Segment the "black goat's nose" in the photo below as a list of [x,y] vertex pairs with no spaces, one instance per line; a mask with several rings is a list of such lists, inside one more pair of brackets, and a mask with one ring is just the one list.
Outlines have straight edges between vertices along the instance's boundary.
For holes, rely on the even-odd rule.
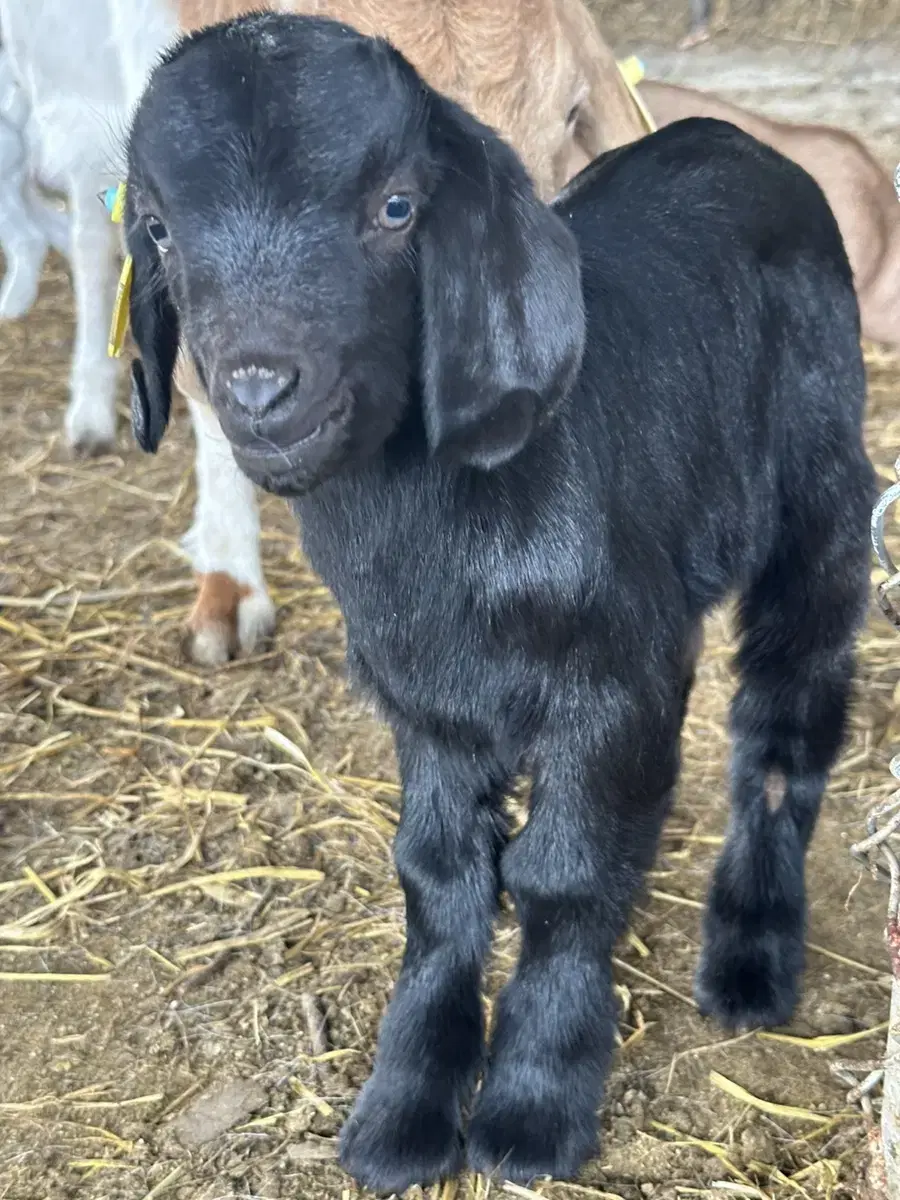
[[290,395],[297,385],[299,373],[295,367],[279,366],[270,366],[263,363],[250,363],[232,370],[226,377],[226,384],[233,397],[241,407],[249,412],[257,414],[267,410]]

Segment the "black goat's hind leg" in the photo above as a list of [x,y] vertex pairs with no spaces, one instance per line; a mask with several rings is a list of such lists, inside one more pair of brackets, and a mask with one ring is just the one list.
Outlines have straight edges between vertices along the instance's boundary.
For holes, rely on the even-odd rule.
[[699,1007],[731,1030],[785,1024],[794,1011],[803,969],[806,909],[804,865],[828,776],[842,743],[854,669],[853,643],[865,609],[868,580],[866,524],[868,511],[867,469],[861,465],[836,486],[835,506],[811,489],[818,510],[787,514],[779,547],[761,576],[743,596],[740,615],[744,634],[738,655],[741,683],[733,704],[732,814],[724,848],[715,870],[705,917],[704,947],[694,989]]
[[480,992],[481,969],[489,947],[499,888],[499,854],[506,840],[499,806],[505,781],[489,762],[406,732],[396,740],[404,792],[402,817],[393,849],[407,903],[407,944],[403,964],[380,1034],[374,1069],[341,1133],[341,1163],[359,1182],[377,1192],[401,1193],[414,1184],[424,1185],[456,1173],[463,1163],[462,1118],[483,1060],[483,1020]]

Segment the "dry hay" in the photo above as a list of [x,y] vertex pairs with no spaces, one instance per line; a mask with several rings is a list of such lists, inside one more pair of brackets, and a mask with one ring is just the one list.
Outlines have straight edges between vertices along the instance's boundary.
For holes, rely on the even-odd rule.
[[[281,610],[277,644],[256,658],[210,674],[180,660],[180,631],[193,586],[176,544],[191,514],[190,440],[183,412],[157,459],[142,458],[123,431],[120,454],[88,464],[70,461],[59,439],[71,329],[67,281],[57,261],[30,320],[0,329],[0,881],[0,1193],[7,1200],[73,1196],[121,1200],[359,1196],[334,1163],[335,1134],[369,1068],[378,1023],[404,944],[402,903],[389,858],[397,814],[396,774],[388,735],[343,689],[343,628],[330,598],[302,561],[286,506],[270,498],[264,505],[266,569]],[[617,956],[622,1042],[603,1115],[604,1151],[577,1182],[503,1191],[472,1179],[433,1193],[444,1200],[537,1195],[549,1200],[697,1196],[861,1198],[868,1142],[864,1121],[846,1091],[881,1049],[890,985],[881,939],[885,891],[854,868],[847,851],[870,804],[891,790],[887,764],[900,739],[898,638],[874,609],[861,649],[860,698],[850,739],[810,854],[811,942],[804,998],[787,1039],[753,1033],[731,1040],[697,1016],[690,993],[699,940],[699,908],[725,822],[726,705],[732,686],[727,619],[713,618],[685,731],[681,792],[655,869]],[[900,363],[870,353],[869,448],[886,482],[900,445]],[[252,1080],[256,1089],[200,1144],[183,1145],[198,1101],[235,1096],[233,1080]],[[491,996],[514,962],[517,931],[505,913],[486,989]]]
[[[788,44],[800,51],[805,46],[837,47],[865,40],[900,42],[900,3],[896,0],[713,0],[711,27],[715,37],[715,44],[722,47],[749,46],[760,48]],[[689,20],[689,0],[587,0],[606,35],[614,43],[675,45],[687,31]]]
[[[209,675],[180,661],[178,641],[192,586],[175,544],[190,517],[189,441],[183,417],[158,459],[143,459],[123,440],[123,455],[88,464],[70,462],[58,443],[59,406],[37,402],[42,393],[62,400],[66,347],[64,276],[56,270],[33,320],[3,331],[0,537],[3,547],[0,673],[0,1031],[0,1191],[8,1200],[36,1196],[340,1196],[349,1185],[331,1162],[335,1133],[369,1067],[375,1030],[402,952],[402,905],[388,857],[398,798],[388,736],[343,690],[341,621],[326,593],[301,560],[284,505],[266,502],[266,566],[282,612],[277,646],[258,658]],[[790,1033],[802,1041],[778,1042],[755,1035],[730,1041],[697,1017],[689,994],[698,941],[698,905],[723,828],[724,713],[731,682],[725,618],[714,618],[686,731],[682,792],[646,897],[618,954],[623,1047],[609,1088],[603,1155],[578,1184],[537,1188],[544,1197],[719,1195],[715,1183],[733,1183],[743,1196],[856,1196],[866,1134],[830,1064],[877,1055],[888,994],[879,932],[884,893],[865,878],[845,909],[856,875],[845,850],[867,805],[886,790],[888,752],[900,739],[894,695],[899,673],[896,634],[875,614],[863,644],[862,700],[812,856],[812,944],[805,999]],[[189,1155],[171,1135],[170,1120],[207,1086],[238,1077],[260,1080],[267,1100],[241,1124]],[[900,444],[896,364],[872,359],[869,445],[885,476]],[[489,988],[492,992],[515,958],[516,932],[508,915],[501,924]]]

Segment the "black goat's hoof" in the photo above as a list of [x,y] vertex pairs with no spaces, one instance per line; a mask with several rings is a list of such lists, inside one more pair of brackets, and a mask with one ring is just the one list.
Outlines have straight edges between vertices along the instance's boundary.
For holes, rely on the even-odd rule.
[[752,935],[736,926],[731,926],[711,915],[707,921],[705,946],[695,980],[694,992],[701,1014],[715,1018],[727,1031],[744,1031],[758,1027],[769,1028],[788,1024],[797,1004],[799,979],[803,968],[803,933],[767,931]]
[[524,1185],[542,1175],[563,1181],[575,1176],[584,1162],[598,1151],[597,1123],[592,1105],[584,1111],[573,1112],[572,1096],[561,1093],[532,1100],[520,1094],[513,1094],[505,1102],[499,1095],[495,1097],[488,1083],[472,1120],[468,1135],[468,1165],[474,1171]]
[[447,1108],[403,1091],[401,1080],[396,1090],[373,1086],[370,1081],[361,1094],[341,1133],[340,1162],[343,1169],[362,1185],[378,1193],[399,1195],[415,1184],[424,1186],[458,1174],[464,1163],[463,1143],[459,1117]]

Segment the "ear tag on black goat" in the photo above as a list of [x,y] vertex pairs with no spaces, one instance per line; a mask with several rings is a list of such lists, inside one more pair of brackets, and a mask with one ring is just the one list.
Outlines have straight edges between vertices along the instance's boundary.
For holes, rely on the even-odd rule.
[[[109,357],[116,358],[121,356],[125,335],[128,325],[128,315],[133,273],[133,261],[131,255],[126,255],[119,278],[110,327],[107,351]],[[103,196],[103,201],[112,221],[118,225],[123,221],[126,190],[126,186],[123,181],[117,187],[107,189]]]
[[635,56],[631,56],[616,63],[624,83],[648,133],[656,132],[657,126],[646,105],[637,91],[637,85],[645,78],[645,70],[643,62]]

